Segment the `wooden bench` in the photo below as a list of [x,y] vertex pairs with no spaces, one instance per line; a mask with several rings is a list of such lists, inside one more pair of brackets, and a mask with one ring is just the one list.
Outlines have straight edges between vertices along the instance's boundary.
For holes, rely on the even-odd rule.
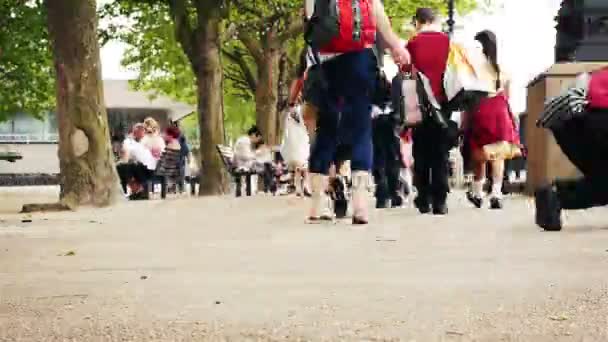
[[13,163],[19,160],[23,159],[23,157],[20,153],[16,152],[0,152],[0,160],[9,162]]
[[246,180],[246,196],[252,196],[252,176],[258,174],[253,170],[245,170],[236,168],[234,162],[234,154],[233,150],[229,146],[221,145],[217,145],[216,147],[219,154],[226,169],[229,173],[234,179],[236,184],[236,197],[242,197],[242,179],[245,178]]

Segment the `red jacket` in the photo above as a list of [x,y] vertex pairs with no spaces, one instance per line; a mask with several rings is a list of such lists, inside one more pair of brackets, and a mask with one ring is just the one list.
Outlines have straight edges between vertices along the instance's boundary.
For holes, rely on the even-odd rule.
[[449,37],[445,33],[432,31],[419,33],[407,43],[406,47],[411,55],[413,66],[419,71],[429,78],[433,92],[436,98],[440,103],[446,100],[443,85],[443,75],[446,68],[450,45]]

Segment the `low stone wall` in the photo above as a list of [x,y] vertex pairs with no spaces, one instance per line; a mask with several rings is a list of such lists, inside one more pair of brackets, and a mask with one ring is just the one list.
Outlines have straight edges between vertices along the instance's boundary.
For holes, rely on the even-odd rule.
[[38,186],[59,185],[59,174],[31,173],[21,174],[13,173],[0,173],[0,187],[27,186]]

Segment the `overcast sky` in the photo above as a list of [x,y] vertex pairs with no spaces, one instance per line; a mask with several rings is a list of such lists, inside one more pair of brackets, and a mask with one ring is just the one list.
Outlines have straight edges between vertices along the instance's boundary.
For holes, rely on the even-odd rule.
[[[561,0],[495,0],[497,6],[492,14],[482,13],[473,14],[463,19],[459,19],[457,26],[461,27],[458,37],[472,37],[475,33],[484,29],[490,29],[497,34],[499,41],[499,57],[504,68],[510,73],[513,83],[513,96],[512,103],[514,111],[520,112],[525,110],[525,85],[539,73],[547,69],[553,63],[554,57],[555,35],[555,24],[554,19]],[[119,65],[124,49],[123,45],[116,43],[110,43],[101,50],[103,70],[103,78],[108,79],[127,79],[135,77],[134,73],[126,70]],[[101,0],[102,3],[112,0]]]

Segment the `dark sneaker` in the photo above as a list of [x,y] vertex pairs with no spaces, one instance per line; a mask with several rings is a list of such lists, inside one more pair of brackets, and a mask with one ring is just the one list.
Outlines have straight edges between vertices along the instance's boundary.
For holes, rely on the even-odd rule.
[[353,216],[352,223],[354,225],[367,225],[368,223],[368,221],[361,218],[359,218],[355,216],[354,218]]
[[388,200],[384,200],[378,199],[376,201],[376,209],[387,209],[389,207],[389,203]]
[[347,200],[343,198],[344,199],[338,199],[334,201],[334,212],[337,219],[341,219],[346,217],[347,215],[348,206],[348,202]]
[[403,199],[401,196],[397,195],[398,196],[393,197],[391,201],[391,207],[394,208],[399,208],[403,206]]
[[498,210],[503,209],[503,204],[501,199],[496,197],[494,197],[490,199],[490,208],[494,210]]
[[477,208],[482,208],[483,203],[483,199],[480,197],[475,195],[470,191],[469,190],[466,194],[467,200],[471,203]]
[[426,202],[419,197],[418,197],[414,200],[414,204],[421,214],[427,214],[431,212],[431,210],[430,206],[428,202]]
[[447,204],[443,203],[444,204],[434,205],[433,208],[433,213],[434,215],[443,216],[448,214],[448,209]]
[[544,186],[537,189],[535,193],[536,214],[535,217],[536,224],[547,231],[559,231],[562,229],[561,214],[561,207],[559,201],[558,194],[552,186]]

